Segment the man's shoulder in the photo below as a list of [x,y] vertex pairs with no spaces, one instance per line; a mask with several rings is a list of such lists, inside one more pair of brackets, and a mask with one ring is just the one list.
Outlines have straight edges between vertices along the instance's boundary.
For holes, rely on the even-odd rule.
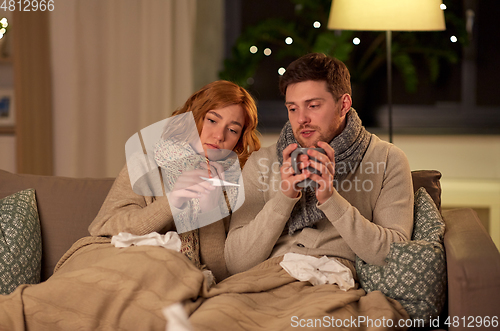
[[398,159],[402,158],[406,159],[406,155],[404,153],[400,148],[393,144],[383,140],[374,134],[371,134],[371,138],[370,143],[365,154],[364,162],[367,159],[383,159],[385,160],[389,158],[398,158]]

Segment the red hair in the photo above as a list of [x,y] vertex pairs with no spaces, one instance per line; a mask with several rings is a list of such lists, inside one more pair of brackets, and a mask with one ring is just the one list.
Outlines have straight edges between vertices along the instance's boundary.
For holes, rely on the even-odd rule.
[[183,106],[175,111],[172,115],[176,115],[190,111],[192,112],[200,135],[203,127],[203,122],[208,111],[224,108],[233,105],[239,105],[244,109],[245,123],[241,135],[233,151],[238,155],[241,168],[252,152],[260,149],[260,142],[257,135],[258,114],[255,102],[251,95],[243,88],[234,83],[228,81],[220,80],[206,85],[189,97]]

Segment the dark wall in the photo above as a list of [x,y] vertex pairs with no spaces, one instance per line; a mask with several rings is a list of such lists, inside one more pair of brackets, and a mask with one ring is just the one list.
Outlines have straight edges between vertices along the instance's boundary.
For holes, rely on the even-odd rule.
[[[497,81],[500,74],[500,46],[497,40],[500,35],[500,25],[497,20],[500,15],[500,1],[496,0],[446,0],[442,2],[456,10],[461,11],[464,19],[466,8],[473,8],[475,15],[474,26],[471,40],[465,47],[458,43],[454,44],[459,58],[457,63],[442,63],[440,77],[434,82],[429,79],[429,72],[424,57],[416,59],[419,84],[415,92],[408,92],[400,75],[393,68],[393,105],[413,105],[430,108],[428,112],[422,112],[423,120],[415,121],[415,115],[405,122],[405,114],[401,115],[400,121],[402,127],[425,126],[427,121],[434,127],[446,127],[453,126],[459,130],[467,128],[468,131],[485,132],[500,131],[500,95]],[[276,132],[286,120],[286,113],[278,87],[279,76],[277,72],[278,68],[287,66],[293,59],[289,58],[280,59],[272,55],[263,59],[259,66],[248,89],[258,99],[261,130],[265,132]],[[231,17],[227,18],[228,29],[232,23],[241,33],[245,28],[268,18],[278,17],[293,20],[296,6],[291,0],[226,0],[232,7]],[[387,76],[384,64],[361,86],[355,86],[353,92],[354,105],[366,126],[377,127],[381,122],[376,120],[380,111],[387,102]],[[442,105],[456,109],[448,112],[453,118],[448,120],[442,113],[434,119],[432,114],[437,114]],[[228,50],[236,38],[234,29],[229,29],[233,34],[233,39],[228,41]],[[469,112],[478,114],[479,119],[471,122]],[[421,38],[431,38],[428,32],[419,32]],[[451,35],[456,32],[449,28],[442,33]]]

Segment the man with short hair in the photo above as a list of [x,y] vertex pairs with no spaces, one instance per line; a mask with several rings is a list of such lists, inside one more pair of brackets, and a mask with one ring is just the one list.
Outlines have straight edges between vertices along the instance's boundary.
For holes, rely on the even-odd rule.
[[[368,263],[383,265],[391,243],[410,239],[413,225],[413,192],[410,167],[406,157],[399,148],[366,131],[352,105],[349,71],[341,61],[323,54],[312,53],[304,56],[290,64],[280,81],[280,90],[284,96],[289,119],[282,130],[277,143],[252,154],[242,172],[245,186],[245,203],[232,215],[230,228],[225,247],[225,256],[228,269],[233,274],[247,270],[271,257],[281,256],[289,252],[317,256],[325,255],[335,257],[352,270],[356,255]],[[296,174],[292,166],[291,153],[299,147],[320,147],[326,152],[311,150],[298,158],[300,174]],[[301,188],[297,185],[307,178],[317,183],[316,187]]]

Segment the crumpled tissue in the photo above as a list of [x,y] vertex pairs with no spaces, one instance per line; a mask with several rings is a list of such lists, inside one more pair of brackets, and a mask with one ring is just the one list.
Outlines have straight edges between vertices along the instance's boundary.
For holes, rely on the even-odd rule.
[[301,281],[309,281],[312,285],[331,284],[337,284],[341,290],[347,291],[349,289],[354,287],[355,283],[350,269],[339,262],[335,258],[331,258],[324,256],[320,258],[294,253],[287,253],[280,264],[291,276]]
[[147,245],[150,246],[159,246],[180,252],[181,246],[181,241],[179,235],[173,231],[169,231],[164,235],[154,232],[144,235],[139,236],[124,232],[120,232],[119,234],[112,237],[111,243],[116,247],[128,247],[132,245],[139,246]]
[[211,288],[212,286],[216,284],[214,275],[213,275],[212,271],[207,269],[202,271],[203,274],[205,279],[206,288],[207,290]]
[[166,327],[165,331],[193,331],[192,327],[188,319],[188,317],[181,303],[176,303],[166,307],[161,310],[167,321]]

